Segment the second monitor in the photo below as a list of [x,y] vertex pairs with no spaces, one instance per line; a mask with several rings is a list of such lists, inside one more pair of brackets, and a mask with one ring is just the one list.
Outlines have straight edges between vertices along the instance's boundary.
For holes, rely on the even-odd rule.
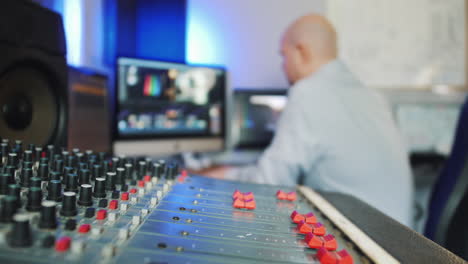
[[125,153],[129,155],[166,155],[189,151],[219,151],[223,149],[225,140],[226,72],[223,68],[216,67],[198,66],[144,59],[122,57],[118,59],[117,72],[117,88],[115,121],[114,126],[115,132],[114,151],[117,155]]

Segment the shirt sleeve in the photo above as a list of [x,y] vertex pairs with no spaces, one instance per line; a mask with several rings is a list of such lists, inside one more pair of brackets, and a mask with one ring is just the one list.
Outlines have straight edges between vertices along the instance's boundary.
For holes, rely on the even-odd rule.
[[226,179],[245,181],[266,184],[293,186],[297,184],[299,176],[302,174],[306,175],[309,170],[314,166],[318,158],[324,153],[319,143],[318,136],[314,135],[313,126],[308,119],[309,112],[307,108],[307,101],[300,94],[290,93],[288,103],[281,116],[276,129],[274,138],[271,144],[265,151],[255,165],[235,169],[225,175]]

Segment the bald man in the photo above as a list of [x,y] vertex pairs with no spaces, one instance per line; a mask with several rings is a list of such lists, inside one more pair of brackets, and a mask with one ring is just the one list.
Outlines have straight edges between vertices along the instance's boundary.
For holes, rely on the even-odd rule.
[[336,33],[333,27],[324,17],[312,14],[302,17],[293,23],[284,34],[281,43],[281,54],[283,58],[283,69],[292,86],[289,91],[287,106],[282,114],[272,143],[263,154],[256,165],[242,170],[231,170],[225,174],[225,178],[280,185],[296,185],[299,178],[303,178],[303,184],[318,190],[346,193],[359,198],[406,225],[411,226],[411,214],[413,191],[413,185],[405,147],[385,101],[373,91],[363,86],[341,61],[337,60],[337,46]]

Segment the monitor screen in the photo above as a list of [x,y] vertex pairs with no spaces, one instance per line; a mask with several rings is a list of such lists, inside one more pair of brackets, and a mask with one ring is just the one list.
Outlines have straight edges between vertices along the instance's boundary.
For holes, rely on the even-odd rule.
[[[118,58],[116,108],[115,118],[116,142],[114,146],[114,151],[139,155],[164,154],[170,154],[187,151],[198,151],[221,150],[224,145],[225,126],[224,126],[226,78],[226,71],[222,68],[209,66],[199,66],[161,61],[122,57]],[[147,145],[153,143],[158,145]]]
[[287,102],[287,93],[285,89],[261,89],[251,90],[239,89],[234,92],[235,116],[235,124],[233,129],[237,130],[233,134],[235,138],[234,146],[238,148],[264,148],[268,146],[273,138],[277,122]]

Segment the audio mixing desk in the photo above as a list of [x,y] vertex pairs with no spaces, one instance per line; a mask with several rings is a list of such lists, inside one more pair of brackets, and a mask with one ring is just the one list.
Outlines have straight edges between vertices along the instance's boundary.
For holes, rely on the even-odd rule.
[[[11,142],[4,140],[1,145],[0,204],[0,263],[236,263],[320,263],[339,264],[362,263],[418,263],[404,258],[413,242],[422,250],[422,260],[429,249],[438,256],[431,258],[435,263],[443,259],[450,263],[462,263],[457,257],[421,237],[405,241],[391,241],[389,252],[354,224],[324,197],[336,198],[329,194],[319,194],[306,187],[290,188],[218,180],[188,174],[170,161],[116,157],[107,157],[104,153],[82,152],[78,149],[68,152],[49,146],[43,149],[32,146],[24,147],[21,142]],[[415,237],[415,233],[384,216],[370,215],[367,220],[385,224],[394,235]],[[377,234],[381,244],[387,241]],[[402,245],[395,249],[395,243]],[[363,210],[358,205],[355,210]]]

